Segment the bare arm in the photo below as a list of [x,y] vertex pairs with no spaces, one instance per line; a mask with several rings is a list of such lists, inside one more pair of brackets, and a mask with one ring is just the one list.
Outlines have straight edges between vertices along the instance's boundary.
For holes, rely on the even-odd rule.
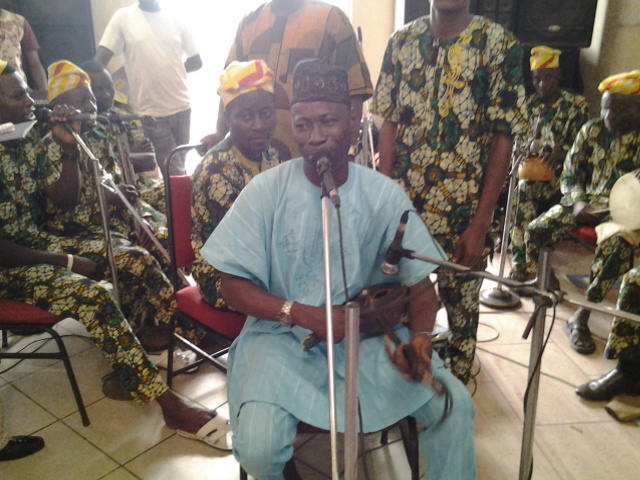
[[94,55],[94,60],[99,63],[106,67],[114,55],[112,51],[102,46],[98,46],[95,56]]
[[[225,301],[234,309],[255,317],[265,320],[278,321],[278,315],[286,299],[272,295],[254,284],[250,280],[221,272],[221,294]],[[316,333],[321,340],[326,341],[326,327],[325,308],[306,305],[298,303],[294,303],[291,313],[293,324],[311,330]],[[344,337],[344,306],[333,306],[334,342],[340,342]]]
[[193,56],[188,58],[184,63],[186,71],[189,73],[200,69],[203,65],[202,60],[199,54],[197,54]]
[[394,165],[397,129],[397,123],[392,122],[385,120],[381,128],[379,136],[378,148],[380,157],[379,164],[379,172],[391,177]]
[[23,54],[23,59],[27,68],[30,73],[34,83],[35,89],[41,91],[47,91],[47,80],[45,71],[41,63],[37,50],[33,50]]
[[451,259],[454,263],[458,263],[470,267],[474,267],[480,262],[485,245],[485,238],[491,223],[494,210],[508,170],[513,140],[510,135],[503,133],[496,133],[492,139],[489,150],[489,157],[485,172],[481,195],[477,210],[470,225],[460,237],[454,253]]

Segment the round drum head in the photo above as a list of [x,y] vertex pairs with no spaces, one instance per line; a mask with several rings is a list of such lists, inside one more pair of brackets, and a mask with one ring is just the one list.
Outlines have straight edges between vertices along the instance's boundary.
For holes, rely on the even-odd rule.
[[626,227],[632,230],[640,229],[640,180],[636,175],[638,171],[625,174],[616,181],[610,193],[609,202],[610,211],[613,221]]

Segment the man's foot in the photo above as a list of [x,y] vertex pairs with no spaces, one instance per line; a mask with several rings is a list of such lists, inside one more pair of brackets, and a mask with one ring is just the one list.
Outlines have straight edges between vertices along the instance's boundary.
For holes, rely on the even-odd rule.
[[186,397],[172,390],[168,390],[156,399],[161,407],[166,425],[170,428],[177,429],[194,434],[204,425],[216,416],[216,411],[207,409],[203,407]]
[[586,355],[593,353],[596,348],[595,344],[593,341],[590,330],[588,326],[588,320],[590,316],[590,311],[582,307],[581,306],[563,326],[563,330],[569,339],[569,343],[572,349],[581,354]]
[[515,281],[524,282],[533,279],[535,275],[532,273],[527,272],[525,264],[514,264],[509,274],[509,278]]
[[116,373],[113,371],[102,377],[102,393],[108,398],[120,401],[129,401],[133,400],[131,393],[126,388]]
[[44,446],[44,440],[38,436],[12,436],[4,448],[0,449],[0,461],[14,460],[28,456],[41,450]]
[[577,387],[575,391],[577,395],[586,400],[591,401],[608,401],[618,395],[624,394],[634,396],[640,396],[640,382],[631,380],[624,376],[622,372],[616,368],[605,375],[595,380],[586,383]]

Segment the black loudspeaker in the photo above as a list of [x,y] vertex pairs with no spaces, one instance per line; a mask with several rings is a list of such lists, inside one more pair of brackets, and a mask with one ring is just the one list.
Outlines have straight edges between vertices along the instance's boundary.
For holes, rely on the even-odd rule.
[[597,0],[565,0],[561,2],[554,0],[527,0],[517,2],[515,22],[513,30],[523,45],[537,45],[542,44],[554,47],[565,47],[581,48],[590,46],[593,30],[597,5]]
[[12,11],[22,15],[28,20],[41,46],[39,53],[40,60],[45,69],[56,60],[66,59],[78,64],[93,58],[95,51],[95,45],[91,7],[91,0],[23,0],[15,2],[5,2],[16,4]]

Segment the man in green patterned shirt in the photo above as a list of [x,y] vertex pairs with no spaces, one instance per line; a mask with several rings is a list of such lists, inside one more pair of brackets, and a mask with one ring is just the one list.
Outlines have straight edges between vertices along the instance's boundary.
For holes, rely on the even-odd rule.
[[[563,196],[560,202],[531,222],[525,235],[527,272],[536,272],[539,252],[541,247],[552,247],[564,239],[565,235],[578,225],[597,225],[608,219],[607,209],[610,191],[616,181],[624,174],[640,168],[640,72],[632,72],[609,77],[599,84],[599,88],[603,93],[601,100],[601,118],[591,120],[582,127],[565,160],[560,185]],[[585,293],[590,302],[600,302],[613,285],[617,278],[632,267],[633,246],[621,236],[613,236],[605,239],[599,239],[591,269],[590,282]],[[588,326],[589,310],[580,307],[564,327],[573,349],[582,354],[594,353],[595,347]]]
[[528,224],[557,201],[559,193],[559,178],[562,171],[563,162],[581,127],[588,119],[588,104],[585,97],[560,88],[561,72],[559,66],[561,51],[538,45],[531,50],[530,65],[535,93],[528,98],[530,125],[534,125],[539,118],[541,150],[546,151],[545,159],[550,168],[554,168],[554,177],[552,181],[519,180],[517,188],[513,220],[511,229],[512,265],[510,277],[518,281],[529,280],[535,276],[535,272],[527,272],[524,244],[524,235]]
[[[433,0],[431,4],[431,15],[420,18],[395,33],[389,40],[371,109],[385,118],[380,135],[380,171],[400,180],[433,236],[453,261],[472,268],[484,268],[491,246],[489,229],[498,196],[506,176],[514,136],[524,135],[527,127],[522,70],[522,50],[515,37],[496,23],[469,13],[469,0]],[[470,275],[455,275],[450,271],[440,271],[438,275],[439,293],[448,314],[450,330],[448,354],[454,374],[466,383],[469,379],[475,351],[481,279]]]
[[197,257],[193,265],[193,275],[206,301],[217,308],[228,309],[227,304],[219,294],[220,274],[200,254],[200,250],[248,182],[256,175],[279,164],[278,152],[269,146],[276,127],[276,112],[274,96],[274,74],[263,59],[246,62],[232,62],[220,77],[219,95],[224,106],[224,116],[229,132],[228,136],[209,151],[192,176],[192,205],[193,219],[192,244]]

